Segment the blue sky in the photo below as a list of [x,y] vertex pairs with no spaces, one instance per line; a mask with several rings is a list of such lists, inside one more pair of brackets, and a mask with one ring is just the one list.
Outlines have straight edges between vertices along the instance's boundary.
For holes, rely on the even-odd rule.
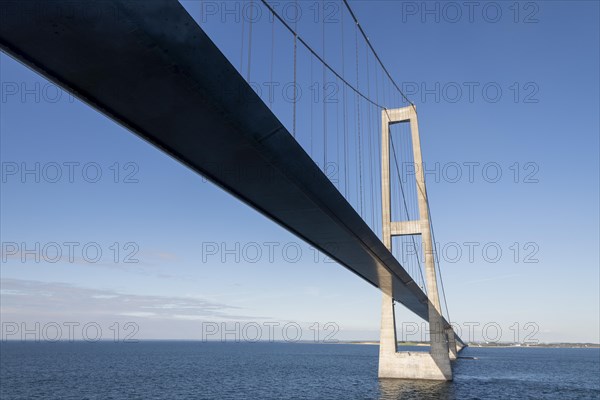
[[[387,68],[417,106],[430,200],[437,240],[443,250],[442,267],[451,318],[460,325],[497,323],[507,341],[512,339],[515,324],[535,323],[539,330],[534,337],[543,341],[599,341],[599,300],[599,7],[597,2],[484,2],[471,13],[459,3],[430,2],[427,14],[421,2],[351,1],[351,5]],[[332,321],[340,326],[339,339],[378,339],[380,292],[347,270],[324,259],[299,240],[210,183],[6,55],[0,55],[2,92],[0,129],[2,169],[1,204],[2,265],[2,322],[96,321],[105,328],[115,321],[139,323],[138,338],[199,338],[201,321],[295,321],[305,327]],[[322,67],[299,46],[296,78],[304,96],[297,103],[296,136],[320,166],[323,162],[323,111],[327,111],[329,173],[344,191],[345,171],[337,140],[344,103],[347,107],[349,135],[356,132],[356,102],[330,74],[325,74],[337,103],[323,104],[322,98],[311,100],[311,83],[323,81]],[[322,55],[325,25],[324,57],[354,85],[359,60],[359,88],[375,97],[374,75],[383,78],[360,38],[357,58],[352,23],[337,2],[325,2],[326,25],[314,2],[305,1],[296,26],[300,34]],[[285,100],[284,86],[293,81],[292,40],[278,22],[275,26],[275,45],[271,62],[271,25],[265,8],[253,26],[250,78],[268,104],[265,82],[277,81],[272,107],[277,116],[292,130],[292,102]],[[249,24],[235,18],[247,8],[229,1],[230,15],[221,2],[182,2],[231,62],[247,77]],[[378,160],[365,156],[364,182],[366,194],[363,204],[366,219],[379,234],[379,204],[371,212],[370,187],[378,178]],[[362,104],[361,132],[377,147],[379,112]],[[51,258],[57,242],[64,256],[55,262],[35,261],[35,251],[23,258],[22,243]],[[357,173],[349,171],[350,202],[358,208]],[[380,100],[392,108],[401,105],[398,96],[382,95]],[[399,322],[419,322],[409,312],[398,310]],[[72,261],[65,257],[68,242],[76,242]],[[21,174],[24,168],[35,169],[38,162],[40,177]],[[281,2],[278,10],[289,11],[289,3]],[[366,65],[372,75],[366,86]],[[63,176],[55,178],[57,164]],[[95,262],[98,247],[103,255]]]

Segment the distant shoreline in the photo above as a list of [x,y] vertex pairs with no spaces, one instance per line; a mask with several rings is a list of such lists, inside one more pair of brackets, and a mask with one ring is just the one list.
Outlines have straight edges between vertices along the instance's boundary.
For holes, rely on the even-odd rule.
[[[209,340],[205,341],[196,339],[138,339],[127,341],[114,342],[113,340],[108,340],[88,341],[79,339],[69,340],[47,341],[42,341],[31,339],[27,340],[17,339],[5,339],[0,341],[0,345],[10,343],[56,343],[60,344],[77,343],[129,343],[174,342],[207,343],[240,344],[243,343],[252,344],[256,343],[295,344],[322,344],[333,345],[338,344],[361,345],[367,345],[378,346],[380,341],[352,341],[348,340],[328,341],[299,341],[289,342],[281,340],[275,340],[269,341],[265,340],[253,341],[233,341]],[[600,344],[590,343],[551,343],[529,344],[507,343],[468,343],[467,346],[477,348],[600,348]],[[429,347],[429,342],[398,342],[398,347]]]
[[[468,343],[467,347],[486,348],[600,348],[600,344],[588,343],[548,343],[530,344],[508,343]],[[379,341],[340,341],[339,344],[375,345],[379,345]],[[429,346],[428,342],[398,342],[398,346]]]

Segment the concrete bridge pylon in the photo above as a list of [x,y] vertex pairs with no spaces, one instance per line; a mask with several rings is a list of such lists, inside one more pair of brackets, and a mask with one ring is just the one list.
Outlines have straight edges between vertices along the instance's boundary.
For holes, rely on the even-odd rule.
[[[382,194],[383,242],[391,252],[393,236],[420,235],[425,255],[425,278],[428,296],[428,318],[430,334],[430,352],[420,352],[398,351],[394,307],[394,300],[388,293],[393,293],[392,288],[383,291],[380,338],[379,365],[378,378],[391,378],[437,380],[452,380],[451,359],[456,359],[458,351],[455,334],[451,326],[446,324],[441,312],[435,267],[434,253],[426,191],[416,109],[413,105],[407,107],[382,111]],[[392,221],[391,206],[390,161],[390,124],[408,122],[410,126],[417,192],[419,219],[407,221]],[[394,281],[389,279],[390,284]]]

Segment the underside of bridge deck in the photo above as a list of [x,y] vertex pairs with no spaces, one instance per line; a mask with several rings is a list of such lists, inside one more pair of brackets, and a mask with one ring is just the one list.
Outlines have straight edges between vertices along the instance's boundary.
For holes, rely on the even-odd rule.
[[[135,1],[113,0],[96,3],[93,12],[86,12],[87,1],[5,1],[1,1],[0,45],[3,51],[70,91],[77,97],[200,174],[331,257],[344,266],[394,298],[422,318],[428,319],[428,298],[369,227],[181,5],[176,0]],[[231,171],[250,171],[250,174],[232,174]]]

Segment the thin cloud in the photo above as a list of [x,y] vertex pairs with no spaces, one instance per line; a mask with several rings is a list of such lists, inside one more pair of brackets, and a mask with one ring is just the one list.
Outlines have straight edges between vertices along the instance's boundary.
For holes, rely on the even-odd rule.
[[236,315],[235,312],[241,308],[196,297],[180,297],[125,294],[109,290],[91,289],[58,282],[46,282],[10,279],[3,279],[0,283],[0,295],[2,299],[0,309],[4,319],[37,315],[44,318],[70,318],[77,315],[89,318],[93,317],[126,315],[144,318],[179,319],[183,317],[191,319],[232,319],[236,320],[242,318],[265,319],[261,317]]

